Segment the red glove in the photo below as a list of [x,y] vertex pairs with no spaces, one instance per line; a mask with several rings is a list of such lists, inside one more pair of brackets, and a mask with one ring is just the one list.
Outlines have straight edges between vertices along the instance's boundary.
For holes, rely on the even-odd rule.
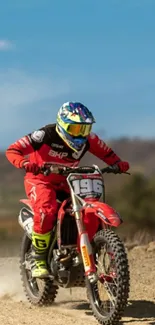
[[40,168],[37,164],[29,162],[30,161],[25,161],[23,164],[23,166],[26,172],[31,172],[35,175],[39,174]]
[[119,168],[122,173],[127,171],[130,167],[128,162],[121,161],[117,163],[117,164]]

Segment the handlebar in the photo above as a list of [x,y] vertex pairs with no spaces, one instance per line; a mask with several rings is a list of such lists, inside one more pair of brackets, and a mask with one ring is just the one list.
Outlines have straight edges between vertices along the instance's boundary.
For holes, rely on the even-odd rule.
[[[43,175],[47,176],[51,173],[54,173],[66,176],[70,174],[71,173],[79,173],[83,174],[88,173],[94,173],[96,169],[96,167],[94,166],[90,166],[72,167],[68,167],[56,165],[48,164],[48,163],[46,164],[40,168],[40,173],[45,174]],[[126,172],[124,172],[122,173],[119,168],[118,165],[112,165],[114,166],[110,166],[100,169],[102,174],[106,173],[121,174],[126,174],[130,175],[130,173]]]

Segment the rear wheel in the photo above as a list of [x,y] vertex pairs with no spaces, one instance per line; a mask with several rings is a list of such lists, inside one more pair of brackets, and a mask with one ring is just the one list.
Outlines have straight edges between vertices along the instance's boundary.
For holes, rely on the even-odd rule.
[[87,294],[93,314],[100,324],[109,325],[114,325],[119,324],[119,321],[123,315],[127,302],[129,294],[130,280],[129,268],[128,263],[127,255],[123,244],[117,235],[111,230],[101,230],[95,235],[93,244],[94,248],[94,255],[96,263],[99,280],[95,283],[90,283],[88,279],[86,279]]
[[24,291],[29,302],[35,305],[45,305],[52,304],[54,301],[57,293],[58,287],[54,285],[52,280],[48,279],[36,279],[31,277],[31,273],[29,264],[31,251],[31,241],[25,233],[22,240],[20,256],[20,268],[21,280],[23,285]]

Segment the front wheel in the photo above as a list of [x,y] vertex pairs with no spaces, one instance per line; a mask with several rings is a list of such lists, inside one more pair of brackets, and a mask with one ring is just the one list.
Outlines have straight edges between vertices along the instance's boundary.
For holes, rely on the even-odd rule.
[[32,278],[29,263],[30,263],[31,255],[31,241],[25,233],[22,240],[20,256],[20,267],[21,279],[23,286],[25,294],[27,298],[31,304],[40,306],[44,305],[48,305],[53,303],[55,299],[57,293],[58,287],[54,285],[52,280],[48,279],[38,279]]
[[124,311],[126,307],[129,294],[130,281],[130,277],[127,254],[126,254],[124,245],[119,238],[113,231],[108,229],[99,231],[95,236],[93,241],[94,255],[99,280],[95,283],[90,283],[88,279],[86,279],[87,294],[93,314],[100,324],[109,325],[114,325],[119,324],[119,321],[123,315]]

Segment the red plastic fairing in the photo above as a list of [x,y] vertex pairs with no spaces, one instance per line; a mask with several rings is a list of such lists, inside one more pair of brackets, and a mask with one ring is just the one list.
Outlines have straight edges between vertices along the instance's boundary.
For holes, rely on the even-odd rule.
[[[99,226],[99,219],[97,215],[94,215],[94,210],[93,213],[88,211],[88,213],[85,213],[85,209],[83,209],[82,212],[81,217],[83,221],[86,231],[88,234],[89,240],[91,241],[97,230]],[[60,208],[58,212],[58,220],[57,224],[58,240],[60,246],[61,240],[61,225],[66,212],[66,209],[69,208],[69,198],[62,203]],[[78,235],[77,242],[78,248],[79,246],[79,237]]]
[[92,213],[100,219],[105,224],[110,226],[117,227],[122,223],[122,220],[116,210],[107,204],[102,202],[89,202],[90,205],[85,207],[84,209],[84,213],[85,215],[89,214],[93,214]]

